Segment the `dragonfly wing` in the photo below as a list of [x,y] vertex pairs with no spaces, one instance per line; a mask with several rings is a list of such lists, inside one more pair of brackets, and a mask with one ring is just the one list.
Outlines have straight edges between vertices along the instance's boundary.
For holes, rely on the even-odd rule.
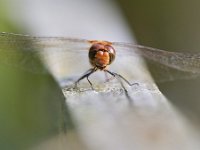
[[[89,49],[90,44],[86,40],[57,37],[35,37],[23,35],[14,34],[10,33],[0,33],[0,62],[13,66],[17,67],[34,72],[39,73],[45,72],[45,68],[41,66],[39,59],[45,60],[49,60],[49,58],[54,58],[56,53],[60,53],[60,56],[65,56],[69,59],[72,58],[76,60],[76,55],[81,55],[81,53],[88,53],[85,50]],[[60,58],[56,58],[59,62]]]
[[151,72],[155,78],[156,81],[160,82],[179,79],[190,79],[196,77],[200,75],[200,53],[193,53],[195,54],[190,53],[186,53],[170,52],[163,50],[153,48],[140,45],[136,45],[120,43],[113,43],[114,46],[117,47],[118,51],[118,56],[123,56],[128,55],[134,57],[139,55],[143,57],[146,61],[148,65]]

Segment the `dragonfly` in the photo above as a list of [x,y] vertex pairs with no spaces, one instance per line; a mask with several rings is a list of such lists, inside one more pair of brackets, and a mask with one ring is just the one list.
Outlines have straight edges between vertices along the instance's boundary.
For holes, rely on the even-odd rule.
[[[160,73],[166,77],[160,76],[161,80],[171,80],[165,76],[167,76],[168,68],[169,68],[177,73],[170,73],[171,79],[180,78],[181,75],[183,78],[199,76],[200,72],[200,53],[190,53],[172,52],[146,46],[127,43],[115,42],[102,41],[96,40],[89,40],[76,38],[58,37],[38,37],[26,35],[10,33],[0,32],[0,62],[13,66],[16,66],[34,72],[43,72],[44,70],[39,63],[36,58],[42,55],[44,60],[45,59],[57,58],[54,60],[59,61],[56,54],[60,54],[59,57],[65,56],[65,60],[67,63],[66,67],[69,71],[78,73],[79,77],[75,82],[75,86],[82,80],[87,79],[92,88],[92,83],[89,79],[89,76],[97,71],[105,72],[116,78],[121,82],[124,81],[130,86],[135,85],[128,81],[125,77],[117,72],[110,71],[109,68],[116,64],[118,65],[119,70],[129,65],[134,65],[134,62],[127,62],[130,64],[124,64],[122,68],[121,64],[117,61],[128,59],[128,58],[133,59],[133,57],[139,55],[143,57],[148,63],[158,67],[162,71],[156,71],[156,76]],[[84,71],[85,73],[81,75]]]

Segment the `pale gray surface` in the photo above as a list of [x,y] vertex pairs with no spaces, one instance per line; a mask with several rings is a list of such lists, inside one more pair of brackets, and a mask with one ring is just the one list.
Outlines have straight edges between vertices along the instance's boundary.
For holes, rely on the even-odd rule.
[[198,137],[193,132],[190,126],[186,122],[183,117],[176,112],[176,111],[157,90],[150,92],[150,90],[139,88],[137,91],[135,88],[132,94],[133,96],[134,105],[130,106],[126,98],[118,95],[113,96],[112,94],[104,95],[95,92],[83,93],[82,95],[74,96],[67,99],[67,104],[69,105],[76,122],[80,135],[85,143],[89,145],[91,150],[92,149],[102,150],[100,149],[109,150],[111,149],[120,150],[124,149],[129,150],[135,149],[144,150],[142,149],[154,150],[185,149],[183,150],[197,149]]

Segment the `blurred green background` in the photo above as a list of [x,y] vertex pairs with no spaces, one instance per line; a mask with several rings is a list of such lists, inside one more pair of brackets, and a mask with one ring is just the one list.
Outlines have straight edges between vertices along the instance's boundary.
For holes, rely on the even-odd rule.
[[[65,117],[63,112],[65,108],[63,108],[64,102],[61,91],[57,84],[50,75],[35,74],[14,68],[8,67],[0,64],[0,145],[0,149],[7,150],[23,150],[53,135],[63,132],[63,125],[65,121]],[[127,19],[132,30],[137,40],[140,44],[172,51],[185,51],[190,52],[195,51],[199,51],[200,47],[200,8],[199,10],[200,1],[194,0],[175,0],[171,1],[163,0],[126,0],[128,1],[118,0],[120,6],[124,15]],[[164,94],[169,98],[169,100],[192,120],[198,122],[200,121],[198,117],[200,113],[200,93],[199,91],[200,79],[192,79],[190,80],[176,80],[172,82],[166,82],[158,85],[159,87]],[[15,32],[22,33],[26,32],[26,26],[19,26],[10,18],[9,1],[0,0],[0,31],[9,32]]]
[[[40,74],[29,72],[18,68],[21,67],[11,67],[7,65],[0,63],[0,150],[25,150],[29,149],[53,136],[66,132],[66,130],[72,127],[65,104],[65,100],[60,88],[51,75],[47,74]],[[0,31],[16,33],[22,33],[27,31],[23,27],[16,25],[15,21],[10,18],[9,13],[12,10],[9,10],[9,2],[0,0]],[[40,67],[44,67],[39,62],[39,59],[33,61],[38,61],[37,65],[41,65]],[[69,122],[68,122],[66,127],[66,116]]]
[[[129,22],[129,24],[132,29],[138,43],[144,45],[167,50],[168,51],[191,52],[200,52],[200,11],[199,7],[200,5],[200,1],[196,0],[175,0],[171,1],[165,0],[133,0],[127,1],[119,0],[119,4],[123,10],[124,14]],[[191,120],[199,123],[200,106],[200,91],[199,93],[200,82],[199,78],[184,80],[178,79],[170,82],[158,83],[159,88],[170,101],[184,113]]]

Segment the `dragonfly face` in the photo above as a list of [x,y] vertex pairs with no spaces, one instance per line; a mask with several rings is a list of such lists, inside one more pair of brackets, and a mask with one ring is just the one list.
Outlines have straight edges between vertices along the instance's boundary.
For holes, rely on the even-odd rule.
[[93,44],[89,50],[89,55],[88,53],[90,63],[92,66],[98,69],[103,70],[114,61],[116,53],[114,48],[112,47],[110,42],[108,42],[102,41],[104,42],[98,41],[94,41],[92,42]]

